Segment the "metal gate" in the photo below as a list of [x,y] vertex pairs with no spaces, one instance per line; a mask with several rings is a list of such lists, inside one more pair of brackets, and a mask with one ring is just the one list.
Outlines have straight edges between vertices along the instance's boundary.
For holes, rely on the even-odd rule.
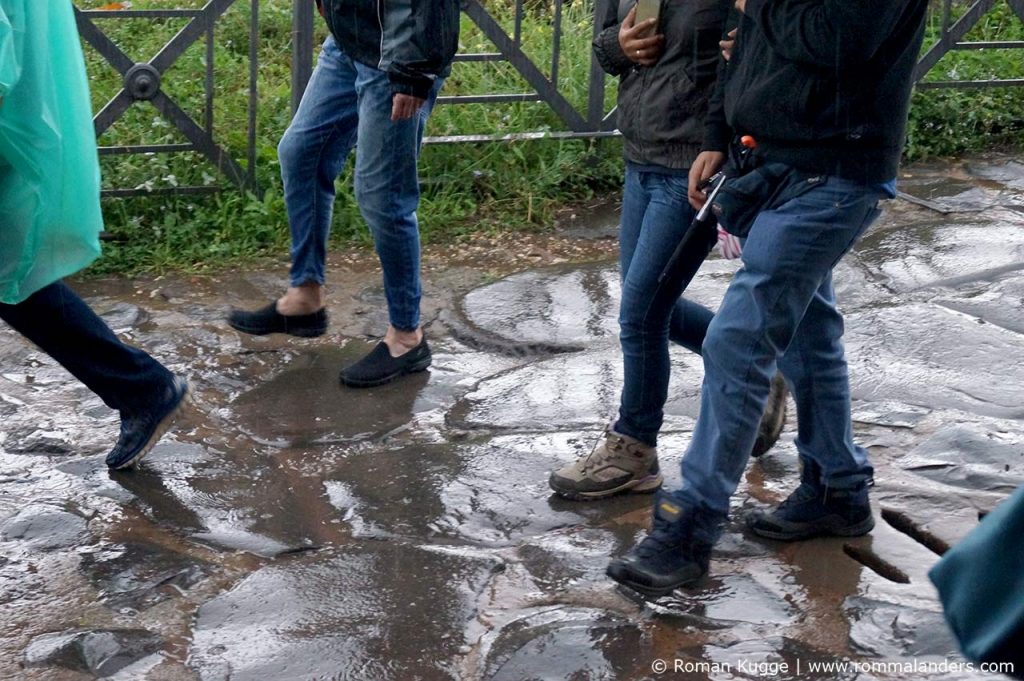
[[[915,74],[915,79],[918,88],[926,89],[935,88],[974,88],[1004,86],[1024,86],[1024,79],[955,80],[929,81],[924,80],[930,71],[936,67],[942,57],[955,50],[1016,49],[1024,48],[1024,41],[1014,41],[964,42],[963,38],[985,18],[996,6],[1001,4],[1000,0],[973,0],[965,12],[953,23],[951,19],[952,15],[953,0],[943,0],[941,10],[941,30],[939,39],[930,47],[919,61]],[[1024,23],[1024,0],[1006,0],[1012,10],[1019,19]]]
[[[256,100],[258,13],[258,0],[251,0],[251,21],[249,33],[249,113],[247,142],[247,162],[245,168],[216,141],[214,133],[214,41],[216,23],[237,0],[211,0],[200,9],[167,9],[139,10],[125,9],[75,10],[79,34],[122,77],[122,88],[93,118],[98,139],[134,105],[150,105],[185,138],[186,143],[113,146],[99,146],[100,155],[197,152],[207,159],[235,186],[255,189]],[[99,26],[104,20],[159,19],[187,18],[188,22],[173,38],[146,61],[134,61]],[[204,112],[198,122],[164,90],[163,81],[166,73],[190,47],[205,38]],[[217,186],[177,186],[161,188],[120,188],[103,190],[103,196],[134,196],[148,194],[196,194],[217,191]]]
[[[213,47],[215,23],[237,0],[211,0],[200,10],[76,10],[81,34],[123,78],[123,89],[95,115],[97,135],[104,133],[132,104],[149,103],[187,138],[187,144],[101,147],[101,154],[159,153],[195,150],[211,161],[233,185],[252,189],[255,185],[255,138],[258,14],[258,0],[251,0],[248,159],[244,167],[217,142],[213,127]],[[485,5],[485,0],[461,0],[464,13],[494,47],[493,51],[458,54],[456,62],[506,62],[513,67],[529,91],[523,92],[495,92],[467,95],[446,95],[438,100],[444,104],[497,104],[505,102],[537,102],[551,110],[559,122],[561,130],[524,131],[506,135],[460,134],[429,138],[428,142],[475,142],[520,139],[601,137],[614,135],[614,109],[606,110],[606,77],[594,58],[590,57],[585,106],[576,107],[562,94],[559,66],[563,37],[562,22],[565,9],[573,0],[504,0],[512,9],[512,27],[507,29]],[[956,50],[1024,48],[1024,41],[964,42],[963,38],[1002,2],[1007,2],[1015,15],[1024,21],[1024,0],[943,0],[933,8],[932,20],[939,11],[941,26],[938,39],[925,50],[914,76],[920,88],[969,88],[1024,85],[1024,79],[960,80],[933,81],[925,79],[945,55]],[[188,17],[190,23],[147,62],[134,62],[96,26],[102,19]],[[168,68],[192,44],[205,37],[207,54],[205,114],[201,122],[193,119],[165,93],[161,82]],[[296,106],[307,83],[313,66],[315,20],[313,0],[293,0],[292,103]],[[538,4],[551,9],[552,25],[550,61],[540,61],[525,51],[522,31],[525,13]],[[216,190],[209,187],[175,187],[157,190],[168,193],[194,193]],[[146,189],[128,188],[105,190],[106,196],[124,196],[148,193]],[[592,0],[594,17],[604,17],[609,0]],[[967,8],[953,21],[954,9]],[[599,31],[596,21],[592,33]]]

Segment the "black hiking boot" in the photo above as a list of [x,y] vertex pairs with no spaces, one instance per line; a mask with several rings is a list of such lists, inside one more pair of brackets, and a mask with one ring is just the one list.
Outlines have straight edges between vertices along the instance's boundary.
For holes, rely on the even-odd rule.
[[757,511],[748,516],[747,525],[754,534],[766,538],[783,541],[795,541],[820,536],[832,536],[851,537],[865,535],[874,528],[874,520],[868,496],[868,482],[863,482],[850,488],[829,488],[820,483],[820,467],[804,458],[804,466],[799,487],[777,507],[770,512]]
[[708,573],[713,538],[717,531],[718,520],[711,515],[675,501],[671,496],[659,492],[655,504],[651,530],[646,537],[624,557],[612,560],[607,567],[606,573],[610,578],[648,598],[660,598],[678,588],[694,584]]

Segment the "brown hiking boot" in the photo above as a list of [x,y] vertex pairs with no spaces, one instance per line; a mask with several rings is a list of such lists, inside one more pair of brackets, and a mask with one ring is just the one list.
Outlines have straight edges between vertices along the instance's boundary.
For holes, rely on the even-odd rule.
[[788,390],[784,378],[781,373],[776,373],[771,383],[767,404],[758,428],[757,438],[751,452],[751,456],[755,458],[762,456],[775,445],[783,429],[786,419]]
[[657,448],[646,445],[635,438],[620,434],[609,428],[603,439],[590,454],[559,470],[552,472],[549,481],[550,487],[561,496],[576,500],[588,500],[602,498],[625,492],[654,492],[662,483],[657,457]]

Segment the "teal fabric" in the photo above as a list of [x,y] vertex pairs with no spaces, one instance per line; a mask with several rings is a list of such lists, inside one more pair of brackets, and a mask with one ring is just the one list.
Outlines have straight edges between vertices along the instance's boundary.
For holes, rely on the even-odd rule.
[[1012,662],[1015,667],[1015,678],[1024,678],[1024,486],[987,516],[968,536],[949,551],[929,573],[929,577],[938,589],[948,622],[960,643],[964,654],[972,660],[988,662]]
[[0,0],[0,303],[18,304],[40,289],[85,267],[99,255],[102,218],[99,201],[100,178],[90,98],[81,47],[70,0]]

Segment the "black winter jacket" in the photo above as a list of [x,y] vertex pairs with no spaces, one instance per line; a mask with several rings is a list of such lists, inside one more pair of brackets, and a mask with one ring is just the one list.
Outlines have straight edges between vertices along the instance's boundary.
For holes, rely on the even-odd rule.
[[337,44],[347,56],[359,62],[386,72],[395,92],[427,98],[435,79],[448,76],[453,58],[457,50],[460,14],[459,0],[316,0]]
[[602,27],[593,44],[595,55],[605,71],[620,78],[617,105],[617,126],[624,138],[624,155],[630,162],[652,164],[674,169],[687,169],[701,149],[709,97],[716,75],[719,51],[718,43],[732,0],[662,0],[658,29],[665,37],[664,51],[658,62],[650,67],[638,67],[623,53],[618,41],[618,30],[636,0],[613,0],[609,5]]
[[754,135],[760,157],[814,173],[830,174],[865,183],[880,183],[895,178],[904,140],[914,70],[922,42],[927,0],[746,0],[731,61],[724,65],[708,119],[705,149],[725,151],[732,133]]

